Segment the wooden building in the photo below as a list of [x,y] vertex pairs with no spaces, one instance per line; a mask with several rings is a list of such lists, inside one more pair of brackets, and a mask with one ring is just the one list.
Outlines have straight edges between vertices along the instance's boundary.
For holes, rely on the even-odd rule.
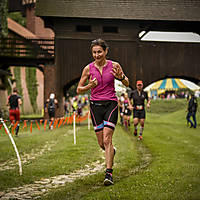
[[[97,0],[93,1],[81,0],[64,0],[37,0],[36,5],[36,15],[44,19],[46,27],[53,28],[55,35],[55,65],[54,72],[50,72],[49,77],[51,77],[51,86],[54,90],[60,103],[60,115],[62,115],[62,100],[64,95],[64,91],[79,80],[83,67],[92,60],[90,49],[90,43],[93,39],[100,38],[105,39],[109,45],[110,49],[108,56],[110,59],[118,61],[122,66],[126,74],[129,78],[131,87],[134,88],[137,79],[143,79],[145,86],[160,79],[168,77],[180,77],[200,83],[200,59],[199,55],[200,49],[200,44],[194,43],[151,42],[142,42],[138,34],[142,31],[165,31],[194,32],[200,34],[200,1],[196,0],[191,1],[189,0],[151,0],[153,1],[137,0],[128,1],[126,0]],[[45,90],[49,91],[48,85]]]
[[[10,68],[14,79],[15,78],[13,72],[15,67],[19,67],[20,75],[18,82],[21,83],[22,87],[21,95],[23,96],[23,114],[31,113],[33,110],[33,106],[30,102],[30,96],[27,89],[25,68],[32,67],[36,68],[36,75],[37,83],[33,86],[35,91],[36,89],[38,94],[36,97],[36,103],[38,112],[42,113],[44,107],[44,103],[46,96],[44,99],[44,86],[45,78],[44,74],[47,67],[47,65],[53,65],[54,61],[54,34],[52,30],[44,27],[44,23],[41,18],[35,16],[35,6],[36,0],[8,0],[8,12],[21,12],[24,17],[26,17],[26,27],[22,26],[13,20],[7,17],[7,24],[9,32],[7,38],[0,38],[0,80],[0,87],[1,101],[2,107],[6,107],[7,94],[6,87],[6,83],[7,77],[5,77],[5,71],[1,71]],[[50,71],[51,69],[47,70]]]

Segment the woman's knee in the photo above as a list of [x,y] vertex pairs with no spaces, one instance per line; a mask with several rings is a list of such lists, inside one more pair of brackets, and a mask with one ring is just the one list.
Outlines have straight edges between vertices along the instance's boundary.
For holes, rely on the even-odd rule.
[[106,134],[104,137],[103,143],[105,148],[106,147],[110,145],[111,143],[112,145],[112,134]]
[[104,141],[104,146],[105,148],[112,144],[112,139],[108,138],[105,138]]

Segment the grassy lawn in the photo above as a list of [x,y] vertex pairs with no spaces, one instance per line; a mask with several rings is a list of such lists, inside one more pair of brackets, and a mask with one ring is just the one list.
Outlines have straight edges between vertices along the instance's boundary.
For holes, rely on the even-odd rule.
[[[64,186],[53,190],[41,198],[42,199],[115,199],[136,199],[141,200],[145,199],[188,200],[195,200],[200,199],[200,151],[199,147],[200,143],[200,126],[195,129],[191,129],[186,126],[185,113],[186,104],[185,100],[172,100],[168,101],[158,100],[152,102],[151,108],[148,112],[144,132],[144,141],[138,141],[132,134],[133,125],[128,132],[118,125],[113,138],[113,142],[117,149],[117,153],[115,157],[114,172],[113,174],[115,185],[107,187],[103,186],[104,170],[96,174],[78,179],[71,183],[68,183]],[[100,150],[97,144],[96,137],[92,129],[89,131],[86,126],[82,125],[77,127],[77,144],[73,145],[73,139],[72,126],[68,125],[57,129],[53,131],[40,131],[34,128],[32,133],[28,132],[20,132],[20,136],[15,139],[18,148],[22,157],[26,154],[35,155],[35,159],[23,164],[23,176],[19,176],[17,163],[15,169],[0,171],[0,191],[4,191],[9,188],[21,186],[32,183],[37,180],[63,174],[67,174],[79,169],[85,168],[85,166],[97,160],[104,161],[102,158],[103,153]],[[3,130],[0,130],[0,164],[16,158],[13,148],[10,143],[8,136],[3,134]],[[42,149],[46,149],[41,155],[37,155]],[[200,115],[198,112],[197,121],[200,119]]]

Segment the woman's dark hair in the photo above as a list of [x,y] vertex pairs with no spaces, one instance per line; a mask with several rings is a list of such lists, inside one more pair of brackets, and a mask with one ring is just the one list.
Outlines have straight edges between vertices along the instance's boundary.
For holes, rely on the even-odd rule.
[[14,92],[18,93],[18,89],[15,87],[14,89],[13,87],[13,92]]
[[97,39],[96,39],[91,42],[91,46],[90,47],[91,49],[95,46],[97,45],[102,47],[104,51],[109,48],[106,42],[103,40],[99,38]]

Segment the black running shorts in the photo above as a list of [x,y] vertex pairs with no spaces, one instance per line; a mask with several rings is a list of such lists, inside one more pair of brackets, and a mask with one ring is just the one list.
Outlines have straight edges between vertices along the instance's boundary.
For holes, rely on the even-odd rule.
[[118,117],[118,102],[116,101],[109,100],[107,101],[90,101],[90,109],[91,117],[95,132],[97,132],[103,130],[104,127],[108,127],[114,130],[117,123]]
[[125,109],[123,113],[123,114],[127,116],[131,116],[131,110],[129,109]]
[[49,118],[54,118],[55,116],[55,109],[51,109],[53,110],[48,110]]
[[145,109],[141,110],[138,110],[134,109],[133,112],[133,118],[145,119],[146,115],[145,114]]

